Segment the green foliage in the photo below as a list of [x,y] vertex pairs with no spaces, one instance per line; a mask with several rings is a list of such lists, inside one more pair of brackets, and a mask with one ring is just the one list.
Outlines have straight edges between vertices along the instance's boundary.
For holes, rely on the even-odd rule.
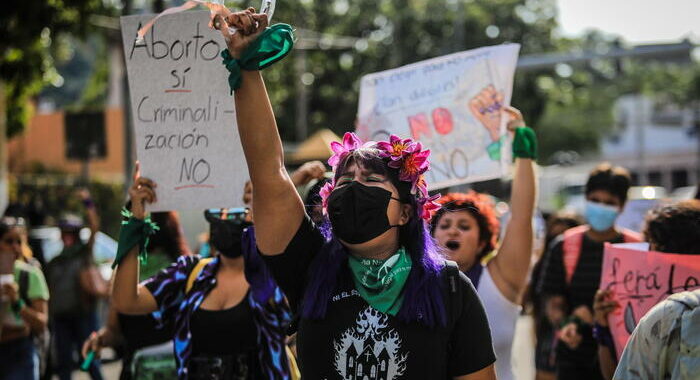
[[[467,49],[510,42],[522,43],[524,53],[551,51],[555,46],[551,36],[556,23],[554,0],[477,0],[473,1],[445,0],[430,1],[422,0],[393,1],[387,0],[341,0],[325,1],[291,0],[277,3],[275,21],[289,23],[299,30],[297,34],[302,43],[305,38],[304,30],[311,30],[326,35],[320,36],[316,49],[307,51],[306,77],[314,80],[307,88],[309,99],[309,134],[320,128],[329,128],[339,133],[354,129],[360,79],[363,75]],[[266,73],[267,84],[283,138],[287,140],[295,140],[297,87],[301,79],[294,69],[301,52],[296,49],[284,64],[271,67]],[[518,74],[514,103],[532,120],[537,120],[544,108],[545,94],[536,87],[536,75],[524,75]],[[332,49],[330,35],[351,37],[357,40],[352,48]]]
[[3,37],[0,41],[0,80],[6,84],[7,92],[7,132],[9,137],[22,131],[32,112],[29,100],[46,84],[60,85],[61,79],[54,67],[54,56],[61,57],[62,37],[68,34],[84,35],[88,28],[88,15],[104,12],[105,9],[101,0],[23,0],[7,2],[0,16],[0,33]]

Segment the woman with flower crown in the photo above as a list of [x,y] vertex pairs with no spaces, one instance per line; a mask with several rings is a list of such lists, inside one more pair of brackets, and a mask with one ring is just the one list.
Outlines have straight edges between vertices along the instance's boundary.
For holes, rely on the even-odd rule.
[[[480,301],[467,277],[441,258],[429,234],[426,221],[437,206],[428,194],[423,174],[429,169],[429,152],[412,140],[393,137],[387,142],[362,142],[352,133],[345,134],[342,143],[332,143],[334,154],[328,161],[334,170],[333,180],[322,189],[323,204],[331,226],[318,226],[311,222],[283,164],[283,150],[269,98],[260,72],[244,66],[247,50],[268,25],[266,15],[250,13],[215,19],[216,24],[233,26],[238,30],[232,36],[227,28],[220,28],[229,48],[224,54],[229,70],[240,77],[233,81],[237,122],[253,188],[257,245],[275,279],[286,294],[292,308],[299,317],[296,326],[302,379],[494,379],[494,356],[488,322]],[[238,62],[244,70],[234,68],[232,62]]]

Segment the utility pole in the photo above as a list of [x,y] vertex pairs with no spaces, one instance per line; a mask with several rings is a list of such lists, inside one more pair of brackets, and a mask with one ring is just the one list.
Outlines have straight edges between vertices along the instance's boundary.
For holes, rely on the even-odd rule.
[[4,82],[0,81],[0,215],[2,215],[6,209],[9,202],[9,188],[8,183],[9,179],[8,172],[8,154],[7,139],[6,110],[5,89]]
[[[122,103],[124,130],[124,169],[125,173],[124,182],[124,192],[127,193],[130,185],[131,175],[133,171],[133,163],[135,156],[133,150],[134,135],[132,118],[131,116],[130,97],[126,66],[122,72],[121,85],[122,89],[121,93],[122,97]],[[131,14],[132,10],[132,0],[122,0],[123,7],[121,13],[125,16]],[[125,64],[124,48],[120,48],[122,59],[121,61],[124,66]]]

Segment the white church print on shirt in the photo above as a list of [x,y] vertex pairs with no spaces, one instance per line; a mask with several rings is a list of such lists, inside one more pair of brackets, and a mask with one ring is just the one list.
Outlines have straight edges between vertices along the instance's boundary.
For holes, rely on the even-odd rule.
[[404,374],[408,353],[401,353],[401,339],[395,330],[388,328],[388,316],[370,307],[360,312],[356,320],[356,325],[345,331],[340,338],[335,340],[335,369],[343,380],[393,380]]

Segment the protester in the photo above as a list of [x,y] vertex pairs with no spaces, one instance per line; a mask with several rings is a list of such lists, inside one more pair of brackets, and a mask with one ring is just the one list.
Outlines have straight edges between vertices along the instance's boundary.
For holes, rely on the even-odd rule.
[[[112,347],[122,351],[122,368],[119,380],[128,380],[132,378],[131,365],[135,352],[139,349],[173,339],[172,333],[165,327],[157,328],[158,321],[150,315],[126,315],[117,313],[114,307],[110,305],[107,320],[104,326],[97,331],[93,332],[83,345],[82,352],[83,358],[91,351],[95,352],[98,358],[103,347]],[[176,261],[179,257],[191,254],[176,212],[155,212],[151,214],[151,219],[160,227],[150,238],[148,260],[140,263],[139,282],[149,278]]]
[[[535,349],[536,380],[547,380],[556,378],[555,355],[556,332],[558,325],[563,319],[564,315],[558,310],[547,309],[537,290],[537,286],[542,276],[544,254],[539,259],[533,267],[529,284],[523,298],[523,307],[526,313],[531,314],[533,318],[536,338]],[[559,211],[548,216],[546,225],[545,250],[551,248],[551,244],[556,238],[567,230],[583,224],[583,220],[579,215],[566,211]],[[553,326],[552,321],[557,324]]]
[[[536,188],[533,162],[534,152],[530,151],[522,154],[515,149],[515,174],[511,194],[511,214],[505,235],[497,249],[497,241],[499,224],[493,208],[487,196],[473,192],[465,194],[453,193],[440,198],[441,208],[431,220],[431,233],[450,259],[456,261],[460,270],[466,274],[475,286],[482,301],[491,326],[498,326],[492,333],[497,358],[496,373],[499,379],[514,379],[511,364],[511,352],[516,322],[520,312],[520,296],[525,286],[532,254],[533,233],[532,222]],[[505,110],[509,115],[508,129],[513,132],[518,128],[527,128],[519,111],[510,107]],[[512,146],[516,147],[523,142],[516,141]],[[518,134],[515,138],[523,138]]]
[[39,379],[39,359],[37,349],[33,340],[33,336],[37,336],[45,333],[48,320],[47,304],[49,297],[48,287],[41,271],[37,268],[25,262],[22,256],[22,243],[20,229],[16,226],[7,223],[7,220],[0,220],[0,370],[0,380],[12,380]]
[[148,235],[150,222],[145,215],[145,205],[156,200],[156,186],[150,179],[139,177],[137,164],[137,173],[130,192],[133,213],[122,229],[113,290],[113,303],[117,311],[128,314],[145,314],[158,311],[164,323],[173,320],[175,325],[175,352],[178,379],[225,379],[290,378],[290,371],[284,344],[285,330],[292,317],[281,290],[277,287],[254,249],[254,235],[243,213],[208,213],[208,219],[211,223],[210,244],[219,253],[212,259],[202,259],[197,256],[181,256],[176,263],[138,285],[138,255]]
[[652,308],[639,322],[629,340],[613,378],[622,380],[633,379],[669,379],[688,380],[697,379],[700,373],[700,289],[674,294]]
[[614,224],[626,201],[631,179],[627,170],[604,163],[599,165],[591,172],[585,187],[586,204],[585,209],[585,218],[588,224],[565,231],[563,238],[556,239],[544,260],[541,280],[538,286],[538,291],[545,301],[545,307],[553,325],[560,326],[556,348],[556,371],[558,379],[583,379],[590,380],[602,378],[597,358],[597,346],[592,334],[593,314],[592,309],[593,299],[600,282],[603,256],[603,247],[605,242],[616,243],[640,241],[640,237],[630,231],[617,229]]
[[[616,378],[623,379],[671,378],[676,379],[697,374],[700,369],[696,364],[693,370],[679,366],[680,345],[685,346],[686,357],[694,357],[696,361],[700,358],[700,344],[691,342],[694,338],[697,343],[700,332],[689,327],[700,322],[692,310],[699,306],[698,292],[690,292],[674,295],[649,311],[639,323],[626,347],[616,372],[615,346],[608,325],[608,314],[619,308],[619,304],[612,292],[600,289],[596,294],[594,300],[595,336],[599,343],[598,352],[602,371],[606,379]],[[700,201],[691,200],[659,207],[650,211],[645,220],[644,236],[649,245],[650,250],[668,253],[700,255]],[[679,331],[684,331],[686,338],[681,338]],[[683,321],[683,315],[691,315]]]
[[[97,299],[109,297],[108,284],[101,276],[94,262],[93,249],[99,226],[99,218],[94,203],[85,189],[77,193],[85,208],[90,234],[86,243],[81,242],[80,232],[83,227],[83,220],[79,215],[65,214],[59,221],[63,251],[48,263],[46,271],[50,291],[53,296],[50,301],[51,326],[56,348],[57,374],[61,380],[69,380],[73,370],[78,368],[80,349],[84,341],[98,325]],[[95,361],[88,371],[93,380],[102,379],[99,361]]]
[[[363,146],[354,134],[346,134],[342,144],[334,143],[330,165],[335,169],[333,181],[322,190],[323,201],[330,223],[330,239],[326,242],[320,229],[305,215],[304,206],[283,165],[283,150],[269,99],[260,72],[242,70],[241,86],[234,91],[237,122],[253,188],[253,202],[258,248],[299,317],[297,343],[303,378],[385,378],[424,379],[429,378],[494,379],[494,358],[487,318],[478,297],[466,277],[453,267],[446,267],[430,237],[423,217],[429,217],[434,202],[428,198],[422,175],[427,169],[427,153],[418,143],[393,137],[391,141]],[[233,36],[227,28],[221,28],[231,56],[237,59],[267,26],[267,15],[247,12],[233,14],[225,21],[217,15],[219,24],[225,22],[239,30]]]

